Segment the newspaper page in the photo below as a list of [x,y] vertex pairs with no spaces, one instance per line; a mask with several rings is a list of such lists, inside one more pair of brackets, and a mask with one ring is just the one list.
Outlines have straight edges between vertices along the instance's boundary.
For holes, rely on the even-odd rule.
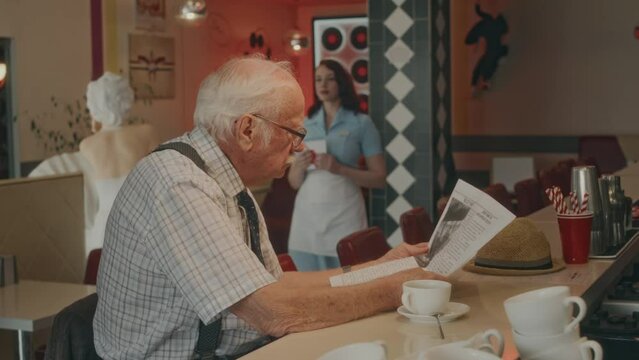
[[[448,276],[460,268],[474,256],[477,251],[513,220],[516,216],[487,194],[462,180],[458,180],[453,192],[429,242],[429,252],[426,257],[428,264],[424,269]],[[355,285],[411,268],[419,266],[415,258],[407,258],[388,262],[352,272],[331,277],[330,282],[332,287]]]

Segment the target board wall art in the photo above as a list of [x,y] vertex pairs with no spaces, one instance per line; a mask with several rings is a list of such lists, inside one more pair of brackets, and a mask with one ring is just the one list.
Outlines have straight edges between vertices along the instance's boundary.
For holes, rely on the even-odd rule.
[[360,99],[360,111],[368,113],[368,101],[369,91],[368,70],[369,56],[367,30],[368,32],[368,18],[364,15],[354,17],[324,18],[313,18],[314,67],[318,66],[319,62],[324,59],[332,59],[338,61],[353,77],[355,89]]

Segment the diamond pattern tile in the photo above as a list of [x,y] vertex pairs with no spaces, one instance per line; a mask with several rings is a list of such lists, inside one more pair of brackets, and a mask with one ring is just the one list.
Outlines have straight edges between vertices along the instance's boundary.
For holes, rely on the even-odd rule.
[[437,30],[439,34],[442,34],[444,32],[446,23],[446,18],[445,20],[443,12],[439,11],[437,16],[436,18],[435,25]]
[[387,152],[399,163],[401,164],[409,155],[415,151],[415,146],[408,141],[402,134],[398,134],[386,147]]
[[444,47],[444,43],[440,41],[436,53],[436,58],[438,62],[438,64],[443,65],[446,59],[446,51]]
[[443,136],[440,136],[437,146],[438,154],[443,158],[447,149],[446,142]]
[[399,227],[393,231],[391,235],[387,238],[387,242],[393,247],[400,245],[403,241],[403,236],[401,230]]
[[394,65],[397,69],[401,69],[404,65],[408,63],[414,55],[414,53],[402,40],[398,39],[391,47],[389,47],[385,54],[390,63]]
[[391,204],[400,194],[397,193],[391,186],[387,186],[385,190],[386,190],[386,202],[387,204]]
[[410,17],[398,6],[389,17],[384,21],[384,25],[398,38],[402,36],[413,24],[414,20]]
[[387,213],[391,216],[396,223],[399,223],[399,219],[401,214],[411,209],[412,207],[408,201],[402,196],[398,196],[391,204],[387,209]]
[[446,171],[444,166],[440,165],[438,172],[437,181],[438,179],[438,185],[443,189],[446,183],[447,175]]
[[447,113],[444,107],[445,106],[439,106],[437,112],[437,119],[440,129],[443,129],[446,123],[447,117]]
[[438,93],[442,98],[444,97],[447,86],[447,83],[443,73],[440,72],[437,78],[437,89]]
[[415,177],[408,172],[404,166],[400,165],[389,174],[387,181],[398,193],[403,194],[415,181]]
[[386,89],[399,101],[403,100],[408,93],[414,88],[414,84],[402,71],[398,71],[385,85]]
[[406,1],[404,0],[392,0],[393,3],[395,3],[395,5],[399,7],[400,6]]
[[401,132],[413,121],[415,117],[411,111],[402,103],[398,102],[393,108],[386,116],[386,120],[399,132]]

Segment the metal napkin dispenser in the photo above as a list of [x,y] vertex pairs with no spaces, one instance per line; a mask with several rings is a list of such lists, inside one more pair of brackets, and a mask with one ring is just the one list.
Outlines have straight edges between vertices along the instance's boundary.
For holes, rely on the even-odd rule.
[[16,284],[18,281],[16,255],[0,255],[0,288],[9,285]]

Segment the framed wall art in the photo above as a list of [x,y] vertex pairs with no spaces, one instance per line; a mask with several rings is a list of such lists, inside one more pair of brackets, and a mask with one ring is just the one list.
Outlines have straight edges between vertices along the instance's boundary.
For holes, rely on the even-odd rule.
[[167,37],[133,34],[129,34],[129,63],[130,83],[134,90],[137,98],[142,99],[150,99],[173,98],[175,95],[175,60],[174,39]]
[[369,52],[367,35],[368,27],[368,18],[364,16],[353,16],[354,17],[318,18],[313,18],[313,50],[314,68],[324,59],[332,59],[338,61],[351,75],[354,81],[355,89],[360,99],[360,111],[368,113],[368,103],[369,89],[368,72]]
[[166,7],[165,0],[135,0],[135,24],[137,29],[153,31],[163,31],[165,28]]

